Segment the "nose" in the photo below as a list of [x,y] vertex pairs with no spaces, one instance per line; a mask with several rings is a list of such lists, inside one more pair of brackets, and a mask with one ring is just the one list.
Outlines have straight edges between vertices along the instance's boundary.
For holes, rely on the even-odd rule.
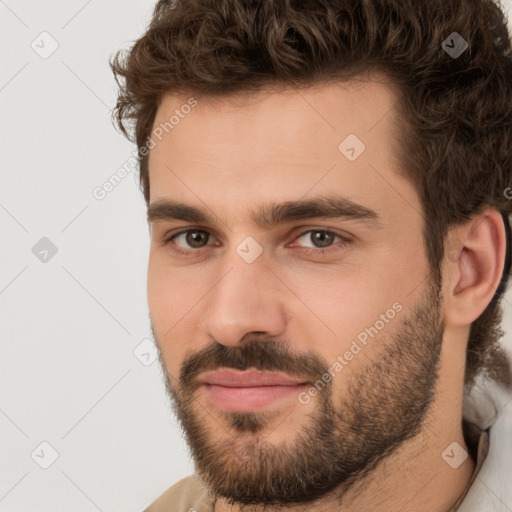
[[235,253],[224,261],[223,271],[219,275],[212,290],[207,296],[202,319],[204,332],[216,341],[225,345],[237,345],[247,334],[256,333],[261,336],[282,336],[286,328],[285,299],[285,287],[266,265],[265,260],[260,257],[252,263],[246,263]]

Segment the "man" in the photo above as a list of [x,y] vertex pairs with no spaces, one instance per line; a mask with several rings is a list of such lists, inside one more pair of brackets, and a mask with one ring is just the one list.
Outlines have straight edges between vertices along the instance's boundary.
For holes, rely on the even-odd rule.
[[123,61],[118,54],[111,64],[121,89],[115,112],[124,135],[127,120],[134,120],[142,183],[152,233],[147,288],[151,323],[170,398],[193,456],[196,473],[178,482],[156,499],[145,512],[196,511],[487,511],[512,510],[512,497],[505,482],[511,477],[511,367],[500,343],[501,302],[510,264],[508,215],[511,211],[512,131],[512,50],[502,11],[492,1],[385,1],[249,2],[200,0],[157,3],[150,26]]

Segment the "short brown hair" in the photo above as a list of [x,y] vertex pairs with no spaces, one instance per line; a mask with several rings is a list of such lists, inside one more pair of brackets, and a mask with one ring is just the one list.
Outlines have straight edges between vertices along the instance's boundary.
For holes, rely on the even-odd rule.
[[[398,105],[396,115],[401,128],[397,146],[398,172],[412,182],[421,200],[424,220],[423,237],[431,269],[439,283],[448,228],[466,222],[486,206],[500,210],[507,225],[512,204],[506,192],[512,184],[512,59],[511,40],[502,6],[490,0],[265,0],[159,0],[155,6],[148,30],[135,43],[131,49],[117,52],[110,64],[120,91],[112,115],[123,134],[133,141],[129,126],[134,122],[135,140],[139,150],[140,180],[146,203],[149,199],[148,153],[142,150],[151,134],[158,106],[166,92],[214,96],[256,92],[269,84],[297,88],[329,82],[348,80],[367,71],[375,71],[390,78],[397,91]],[[500,304],[506,287],[501,285],[487,308],[471,325],[467,353],[465,385],[471,388],[479,372],[508,387],[512,386],[512,372],[506,354],[500,346],[502,310]],[[448,52],[459,37],[469,45],[458,57]]]

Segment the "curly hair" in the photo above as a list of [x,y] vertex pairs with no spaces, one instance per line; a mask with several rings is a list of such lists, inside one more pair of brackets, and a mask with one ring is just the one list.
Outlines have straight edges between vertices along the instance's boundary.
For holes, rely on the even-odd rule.
[[[158,107],[165,94],[179,93],[212,96],[257,92],[268,85],[298,88],[351,79],[368,71],[375,71],[391,80],[397,93],[396,117],[399,128],[395,155],[400,165],[397,172],[412,183],[420,198],[424,217],[423,239],[430,266],[437,281],[441,281],[441,266],[448,244],[448,228],[465,223],[485,207],[491,207],[502,213],[510,246],[510,227],[512,172],[512,53],[510,36],[502,5],[490,0],[214,0],[159,0],[155,6],[147,31],[128,49],[119,50],[109,62],[120,92],[111,116],[123,134],[137,144],[141,187],[147,204],[150,190],[147,147]],[[507,256],[501,284],[485,310],[471,325],[466,358],[465,385],[469,389],[474,385],[476,376],[481,374],[508,388],[512,387],[512,369],[501,344],[502,299],[508,282],[510,251],[507,247]],[[454,40],[467,42],[467,47],[459,56],[451,55],[446,48],[455,46]]]

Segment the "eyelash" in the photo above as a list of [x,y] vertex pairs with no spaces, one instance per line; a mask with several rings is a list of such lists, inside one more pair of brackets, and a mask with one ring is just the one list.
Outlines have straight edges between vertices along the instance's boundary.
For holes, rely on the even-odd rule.
[[[350,240],[333,231],[322,229],[310,229],[303,232],[295,238],[298,239],[309,233],[315,232],[319,232],[337,237],[341,240],[341,244],[332,249],[333,245],[330,246],[324,249],[314,248],[304,248],[304,253],[311,255],[324,255],[328,252],[333,251],[340,250],[346,247],[350,241]],[[173,234],[172,236],[166,238],[163,242],[164,247],[165,246],[171,243],[175,246],[171,250],[180,254],[187,256],[193,253],[197,253],[208,246],[197,249],[186,250],[178,246],[173,241],[173,239],[183,234],[195,231],[204,232],[210,234],[208,230],[200,228],[190,228]]]

